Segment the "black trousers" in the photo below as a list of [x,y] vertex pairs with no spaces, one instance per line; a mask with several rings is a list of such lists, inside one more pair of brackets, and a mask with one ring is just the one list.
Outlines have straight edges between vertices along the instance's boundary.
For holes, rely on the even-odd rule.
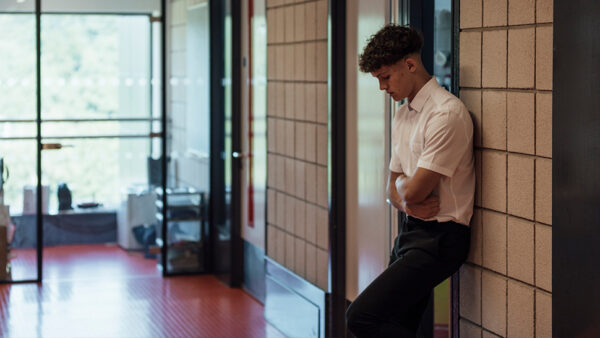
[[470,243],[470,227],[453,222],[424,221],[402,214],[400,231],[390,256],[390,263],[387,269],[380,275],[355,299],[346,312],[347,328],[357,337],[415,337],[422,317],[427,305],[433,288],[450,276],[464,263],[468,254]]

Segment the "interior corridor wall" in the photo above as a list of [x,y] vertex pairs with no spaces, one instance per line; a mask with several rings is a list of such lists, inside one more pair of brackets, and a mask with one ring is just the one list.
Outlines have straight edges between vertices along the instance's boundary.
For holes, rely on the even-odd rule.
[[526,337],[552,337],[552,116],[553,0],[460,0],[460,95],[475,119],[477,179],[476,208],[472,223],[472,247],[468,262],[460,271],[460,332],[463,337],[499,336]]
[[[168,186],[182,186],[193,187],[207,192],[209,188],[209,164],[208,151],[199,151],[196,138],[205,138],[208,147],[209,120],[207,115],[202,118],[192,118],[191,114],[202,114],[199,112],[188,112],[188,107],[191,96],[198,95],[188,91],[189,87],[200,79],[190,79],[189,69],[209,60],[202,60],[203,55],[193,55],[188,53],[189,39],[199,37],[188,37],[188,10],[203,5],[208,7],[208,0],[168,0],[167,5],[167,120],[167,150],[170,160],[168,170]],[[190,65],[191,58],[196,64]],[[210,82],[207,77],[205,84]],[[189,123],[194,120],[199,123]]]
[[328,4],[326,0],[313,1],[271,0],[267,3],[267,143],[267,256],[322,289],[328,291],[328,152],[328,34],[327,30]]

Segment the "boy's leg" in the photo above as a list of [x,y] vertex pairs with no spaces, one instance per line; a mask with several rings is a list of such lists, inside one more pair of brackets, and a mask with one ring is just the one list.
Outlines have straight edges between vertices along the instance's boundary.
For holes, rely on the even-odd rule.
[[346,313],[348,328],[356,337],[414,337],[432,289],[449,275],[452,271],[448,271],[447,262],[441,262],[434,256],[417,248],[407,252],[392,264],[361,293],[351,305]]

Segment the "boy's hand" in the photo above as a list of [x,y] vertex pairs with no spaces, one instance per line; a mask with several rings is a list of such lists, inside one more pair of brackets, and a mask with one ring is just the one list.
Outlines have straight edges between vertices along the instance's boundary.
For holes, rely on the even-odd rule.
[[439,197],[437,196],[431,195],[421,203],[415,204],[406,204],[404,207],[406,214],[423,219],[428,219],[433,217],[439,213],[440,207]]

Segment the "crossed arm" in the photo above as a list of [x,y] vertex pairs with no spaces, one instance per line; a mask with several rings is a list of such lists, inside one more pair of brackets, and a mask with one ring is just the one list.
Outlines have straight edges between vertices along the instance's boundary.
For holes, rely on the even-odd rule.
[[439,183],[442,174],[423,168],[419,167],[411,178],[403,173],[390,171],[387,187],[387,192],[390,203],[399,210],[403,211],[409,215],[426,219],[435,216],[439,211],[439,197],[431,195],[433,190]]

